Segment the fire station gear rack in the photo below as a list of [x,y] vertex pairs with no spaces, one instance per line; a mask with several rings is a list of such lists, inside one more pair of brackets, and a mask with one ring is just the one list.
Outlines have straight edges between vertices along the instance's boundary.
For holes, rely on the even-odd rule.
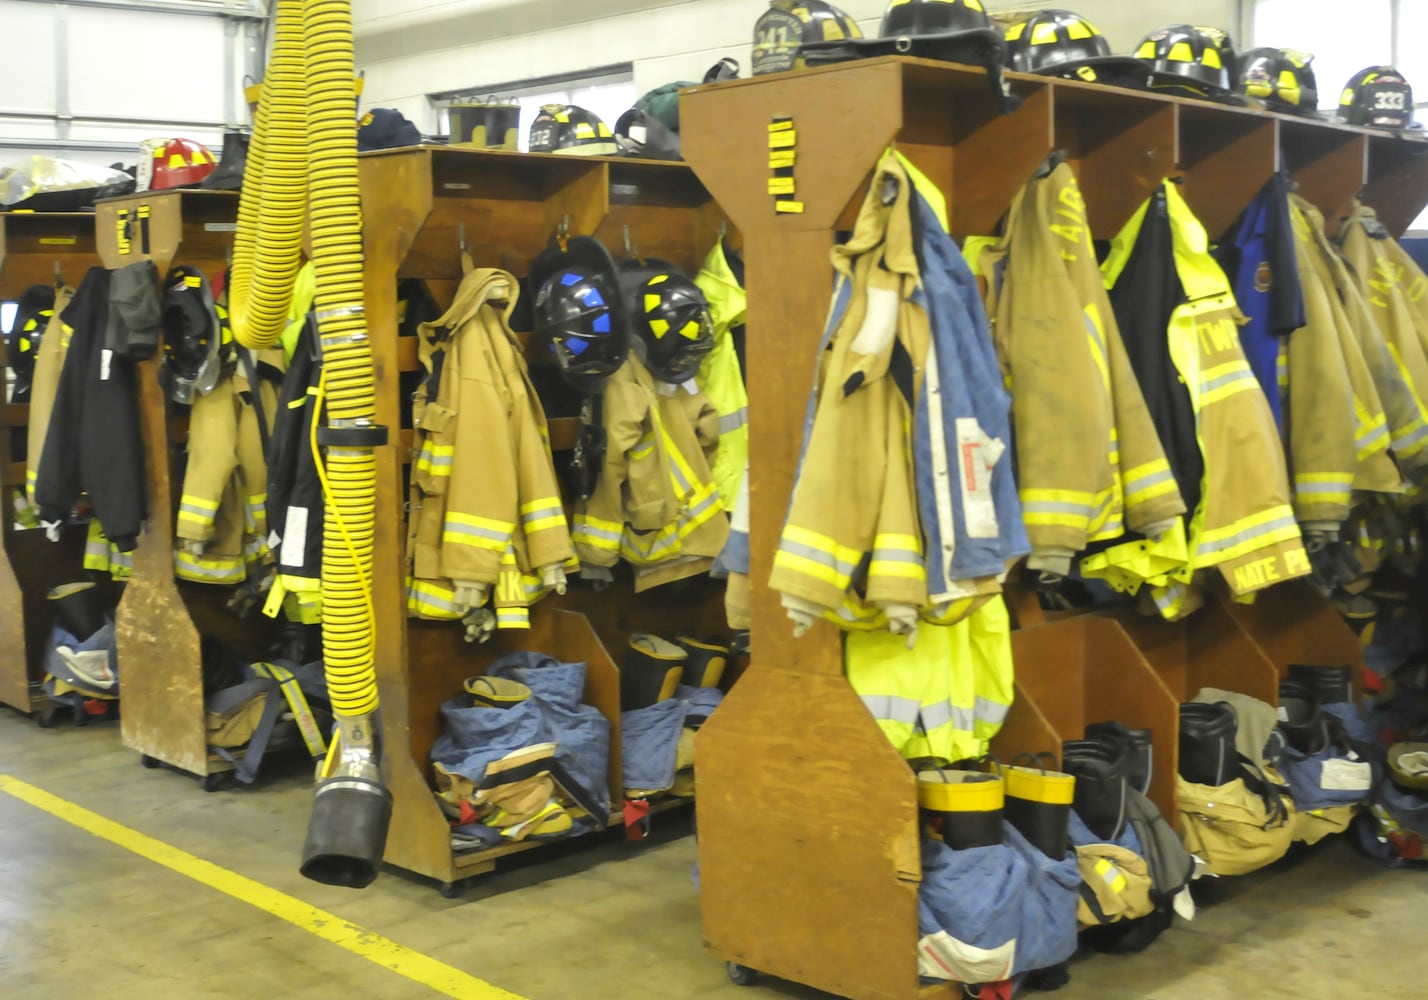
[[[1361,192],[1391,230],[1400,233],[1428,202],[1428,146],[1417,140],[1194,101],[1012,74],[1007,79],[1025,103],[1014,115],[999,116],[984,73],[935,61],[889,57],[697,88],[682,98],[683,154],[746,238],[751,416],[753,667],[699,735],[701,902],[705,943],[742,983],[754,969],[858,1000],[952,999],[962,994],[959,984],[920,986],[917,969],[917,893],[921,874],[914,779],[844,678],[841,637],[826,623],[795,641],[777,596],[765,587],[790,497],[803,428],[808,368],[786,360],[813,356],[822,332],[833,274],[829,254],[837,233],[851,227],[876,160],[893,143],[947,193],[954,237],[992,233],[1018,189],[1055,150],[1078,172],[1094,236],[1108,239],[1166,177],[1183,177],[1184,196],[1215,237],[1226,231],[1284,160],[1303,194],[1336,226],[1352,197]],[[1157,641],[1145,643],[1155,669],[1114,619],[1087,617],[1028,627],[1013,634],[1020,699],[997,746],[1055,751],[1059,729],[1089,721],[1088,690],[1127,724],[1155,728],[1157,760],[1179,742],[1175,703],[1191,685],[1222,679],[1202,664],[1226,637],[1223,614],[1193,644]],[[1291,625],[1270,630],[1267,657],[1277,668],[1291,652],[1280,634],[1306,622],[1333,639],[1331,655],[1350,650],[1321,602],[1297,607]],[[797,133],[793,185],[770,186],[770,125]],[[1255,642],[1274,595],[1261,610],[1227,611]],[[1251,656],[1252,676],[1238,686],[1266,693],[1265,662]],[[1163,781],[1155,801],[1168,806]]]
[[[173,566],[174,527],[181,481],[173,467],[172,454],[186,437],[187,419],[171,409],[158,379],[162,348],[153,358],[139,363],[140,407],[148,498],[148,519],[133,556],[133,573],[117,611],[116,626],[122,693],[121,733],[125,745],[140,752],[147,767],[161,762],[204,778],[204,789],[213,790],[231,765],[207,753],[201,647],[203,638],[215,638],[257,660],[264,650],[268,620],[257,615],[241,620],[225,608],[233,589],[176,581]],[[147,259],[154,262],[161,283],[174,263],[187,264],[210,276],[223,272],[232,246],[239,198],[235,192],[176,189],[100,201],[95,220],[98,251],[105,267],[115,270]]]
[[[385,769],[394,804],[384,860],[394,866],[434,879],[452,896],[462,880],[491,871],[499,858],[541,845],[520,842],[469,854],[452,855],[449,826],[431,794],[429,752],[440,728],[439,706],[500,655],[522,648],[587,663],[585,701],[611,720],[610,787],[616,803],[611,825],[620,823],[621,774],[618,666],[631,633],[648,630],[669,636],[684,628],[712,636],[725,633],[722,586],[710,579],[634,595],[626,582],[598,594],[574,575],[566,596],[549,595],[532,610],[532,630],[499,632],[484,646],[467,645],[460,624],[408,620],[405,593],[406,498],[404,466],[411,461],[412,429],[404,425],[398,373],[419,371],[416,337],[398,335],[397,280],[422,279],[442,309],[450,303],[462,273],[460,254],[464,242],[476,266],[497,266],[519,276],[562,226],[570,235],[595,234],[618,258],[628,237],[642,255],[667,259],[694,274],[724,228],[723,215],[684,164],[434,147],[369,152],[358,159],[364,221],[368,326],[377,373],[377,423],[402,429],[388,447],[379,448],[374,597]],[[573,393],[569,399],[545,399],[554,451],[572,450],[579,430]],[[526,337],[532,367],[552,364],[549,352],[534,350]]]
[[[14,499],[25,490],[27,462],[16,460],[11,450],[11,434],[24,433],[29,423],[29,405],[6,403],[7,396],[0,396],[0,516],[3,520],[3,547],[0,551],[0,701],[28,713],[44,713],[53,704],[39,687],[43,676],[43,656],[51,624],[45,598],[51,587],[84,579],[83,554],[87,529],[80,524],[66,528],[58,545],[48,542],[42,529],[16,530]],[[61,280],[76,288],[88,269],[98,265],[93,217],[90,213],[17,213],[0,213],[0,302],[17,300],[31,285],[57,285]],[[6,368],[4,341],[0,338],[0,373]]]

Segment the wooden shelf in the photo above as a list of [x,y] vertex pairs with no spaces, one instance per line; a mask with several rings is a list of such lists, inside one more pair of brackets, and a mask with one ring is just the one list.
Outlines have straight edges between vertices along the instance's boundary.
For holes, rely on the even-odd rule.
[[[563,222],[572,235],[595,234],[619,259],[628,226],[630,243],[646,256],[665,258],[693,274],[718,237],[723,216],[695,175],[682,164],[443,147],[419,147],[364,154],[358,159],[365,228],[367,314],[378,381],[377,419],[385,426],[401,428],[402,398],[395,372],[419,371],[417,338],[398,336],[396,293],[397,279],[421,279],[442,308],[450,303],[462,275],[459,248],[463,231],[475,266],[500,267],[521,278]],[[401,514],[406,499],[403,466],[411,461],[412,429],[402,427],[390,446],[378,449],[378,516],[375,547],[377,665],[383,717],[385,763],[395,802],[385,861],[445,883],[477,873],[493,857],[452,855],[447,824],[431,796],[429,752],[438,730],[440,704],[503,652],[527,648],[590,664],[587,701],[603,711],[612,724],[611,790],[617,801],[621,792],[617,663],[633,631],[691,629],[707,635],[725,632],[721,586],[709,580],[634,596],[627,582],[598,593],[574,578],[566,596],[549,595],[533,611],[531,632],[499,632],[487,646],[468,646],[459,624],[407,620],[405,586],[406,519]],[[575,446],[579,420],[561,416],[550,421],[552,448],[559,453]],[[574,413],[574,394],[544,401],[548,413]],[[531,365],[549,365],[532,336],[521,333]]]
[[[766,588],[797,467],[812,363],[825,323],[833,275],[829,255],[839,230],[850,228],[880,154],[894,144],[947,195],[954,237],[992,234],[1014,195],[1053,150],[1063,153],[1078,175],[1094,237],[1110,238],[1164,179],[1182,176],[1188,201],[1215,236],[1228,230],[1284,159],[1302,194],[1332,217],[1361,191],[1397,232],[1428,202],[1428,144],[1346,126],[1013,73],[1006,78],[1024,104],[1013,116],[998,116],[984,72],[897,56],[696,87],[681,96],[682,149],[701,180],[743,233],[747,261],[750,411],[757,429],[750,442],[753,665],[700,735],[701,902],[705,942],[714,956],[841,996],[885,1000],[954,996],[952,987],[920,988],[917,973],[917,888],[921,877],[914,778],[844,679],[840,636],[824,623],[794,641],[778,597]],[[1154,730],[1158,767],[1152,798],[1172,817],[1179,697],[1161,676],[1187,684],[1219,675],[1204,663],[1226,640],[1223,619],[1184,639],[1183,668],[1172,649],[1158,667],[1142,655],[1120,624],[1103,618],[1030,626],[1013,636],[1021,696],[997,742],[999,754],[1009,749],[1054,750],[1086,722],[1113,718]],[[796,190],[802,214],[778,214],[768,190],[768,126],[774,118],[792,118],[797,133]],[[1268,645],[1270,661],[1289,655],[1283,639]],[[1271,615],[1278,604],[1268,595],[1252,614]]]
[[[57,585],[83,580],[84,526],[66,528],[59,544],[50,543],[42,530],[15,530],[12,490],[24,490],[27,463],[12,455],[12,433],[23,436],[29,423],[29,405],[0,404],[0,516],[3,520],[3,546],[0,550],[0,701],[26,712],[36,712],[52,704],[41,690],[44,652],[51,623],[45,595]],[[58,275],[72,287],[78,286],[88,269],[98,265],[93,213],[0,213],[0,301],[16,301],[30,285],[55,285]],[[0,373],[6,369],[5,344],[0,337]]]

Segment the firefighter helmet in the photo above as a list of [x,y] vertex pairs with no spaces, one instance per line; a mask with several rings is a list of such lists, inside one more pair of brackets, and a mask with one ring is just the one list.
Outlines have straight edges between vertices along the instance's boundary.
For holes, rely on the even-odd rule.
[[141,145],[141,154],[136,181],[138,191],[161,190],[196,186],[215,170],[217,162],[212,153],[204,146],[196,141],[180,138],[148,140]]
[[1185,88],[1200,96],[1223,96],[1230,92],[1235,60],[1233,47],[1227,34],[1218,29],[1181,24],[1163,28],[1146,36],[1136,50],[1136,57],[1150,63],[1153,86]]
[[162,298],[164,359],[160,378],[174,402],[189,404],[198,396],[207,394],[216,386],[222,373],[225,338],[233,336],[217,310],[208,281],[200,271],[187,265],[175,265],[167,277]]
[[1367,67],[1353,76],[1347,83],[1340,100],[1337,117],[1352,124],[1382,129],[1397,130],[1409,128],[1413,121],[1414,104],[1412,88],[1400,72],[1389,66]]
[[682,158],[680,136],[677,131],[672,131],[655,116],[637,106],[624,113],[617,122],[615,130],[615,140],[622,155],[665,160],[678,160]]
[[532,122],[529,133],[529,151],[567,155],[614,155],[619,151],[613,135],[607,124],[592,112],[574,105],[545,105]]
[[1009,26],[1006,31],[1009,65],[1016,71],[1113,85],[1140,87],[1145,85],[1148,71],[1143,61],[1130,57],[1113,55],[1109,41],[1088,19],[1072,11],[1057,9],[1048,9],[1034,13],[1026,20]]
[[892,37],[947,34],[992,29],[992,24],[980,0],[890,0],[881,24],[880,36],[886,38]]
[[656,259],[641,261],[630,259],[621,263],[621,285],[636,342],[642,346],[645,364],[658,381],[675,384],[686,382],[696,374],[703,360],[713,348],[714,336],[708,301],[697,285],[675,265]]
[[534,309],[536,332],[547,341],[566,380],[576,388],[589,393],[598,392],[605,380],[622,366],[629,353],[629,331],[616,263],[602,244],[591,236],[572,237],[564,250],[557,246],[545,250],[531,266],[530,284],[538,290]]
[[55,287],[44,284],[29,286],[20,296],[8,338],[7,348],[9,367],[16,373],[11,402],[22,403],[28,400],[39,344],[54,311],[55,299]]
[[1273,110],[1297,114],[1314,114],[1318,105],[1317,83],[1312,66],[1313,56],[1293,50],[1269,48],[1256,48],[1245,53],[1238,59],[1237,92],[1262,101]]
[[862,38],[862,33],[856,22],[843,11],[824,0],[770,0],[769,7],[756,21],[753,44],[753,76],[801,68],[804,64],[799,50],[804,44]]

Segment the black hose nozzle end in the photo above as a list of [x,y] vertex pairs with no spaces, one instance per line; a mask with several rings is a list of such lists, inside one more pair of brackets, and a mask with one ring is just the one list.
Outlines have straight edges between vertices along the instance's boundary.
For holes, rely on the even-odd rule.
[[393,803],[392,795],[381,783],[358,777],[334,777],[318,784],[304,847],[301,875],[322,884],[353,888],[365,888],[375,880],[382,862]]

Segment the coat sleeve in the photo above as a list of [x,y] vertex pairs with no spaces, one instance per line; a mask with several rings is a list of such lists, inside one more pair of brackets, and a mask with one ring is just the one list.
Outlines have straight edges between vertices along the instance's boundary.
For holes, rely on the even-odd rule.
[[670,505],[658,503],[648,484],[631,475],[637,471],[643,474],[663,467],[663,446],[656,435],[649,407],[639,402],[640,388],[626,368],[611,378],[602,400],[602,424],[606,432],[606,450],[595,491],[589,499],[577,504],[572,539],[580,563],[608,569],[619,560],[621,538],[627,521],[642,529],[656,529],[666,524]]
[[509,396],[493,379],[488,357],[477,340],[482,334],[478,323],[471,322],[458,335],[461,366],[456,409],[442,439],[451,445],[455,459],[446,489],[447,495],[441,547],[441,575],[454,581],[492,584],[497,580],[503,556],[511,546],[518,519],[515,434]]
[[1289,412],[1289,453],[1295,517],[1302,525],[1320,528],[1337,528],[1348,515],[1357,462],[1357,424],[1353,393],[1340,344],[1335,311],[1327,289],[1316,271],[1309,222],[1298,207],[1292,208],[1296,237],[1296,250],[1306,310],[1306,326],[1293,333],[1288,342]]
[[532,394],[527,394],[524,409],[516,412],[516,471],[518,482],[520,522],[531,567],[535,569],[566,565],[575,554],[553,464],[545,418],[538,399]]
[[120,552],[129,552],[135,548],[147,510],[143,439],[138,406],[138,371],[132,358],[115,355],[107,378],[100,377],[90,411],[95,416],[93,425],[84,428],[83,457],[84,481],[106,536]]
[[66,521],[81,491],[80,472],[83,408],[92,367],[97,372],[98,358],[94,349],[103,333],[103,310],[94,302],[102,281],[91,270],[62,316],[63,323],[72,329],[71,342],[59,374],[34,490],[34,498],[43,521]]
[[[856,377],[881,363],[884,373],[892,338],[878,355],[854,355],[849,344],[862,330],[869,311],[867,295],[855,288],[833,339],[831,356],[822,367],[823,382],[769,583],[772,589],[825,612],[837,609],[874,547],[888,471],[886,446],[891,436],[889,392],[894,391],[887,376],[861,381]],[[866,281],[867,264],[858,260]]]
[[[1019,208],[1029,216],[1018,223],[998,301],[997,350],[1010,372],[1017,465],[1024,523],[1032,549],[1030,567],[1066,573],[1075,554],[1085,549],[1114,482],[1110,456],[1112,416],[1107,379],[1097,367],[1093,351],[1100,348],[1103,327],[1084,313],[1065,271],[1045,242],[1054,238],[1032,206],[1034,199],[1029,193],[1020,199]],[[1080,253],[1089,253],[1089,243],[1078,244]]]
[[238,418],[233,377],[229,376],[222,379],[211,392],[197,397],[192,403],[190,415],[188,459],[176,522],[176,538],[205,544],[215,538],[218,509],[238,463]]
[[1186,507],[1133,370],[1108,299],[1104,301],[1105,333],[1119,453],[1118,469],[1124,500],[1126,526],[1136,532],[1156,536],[1173,520],[1186,512]]

